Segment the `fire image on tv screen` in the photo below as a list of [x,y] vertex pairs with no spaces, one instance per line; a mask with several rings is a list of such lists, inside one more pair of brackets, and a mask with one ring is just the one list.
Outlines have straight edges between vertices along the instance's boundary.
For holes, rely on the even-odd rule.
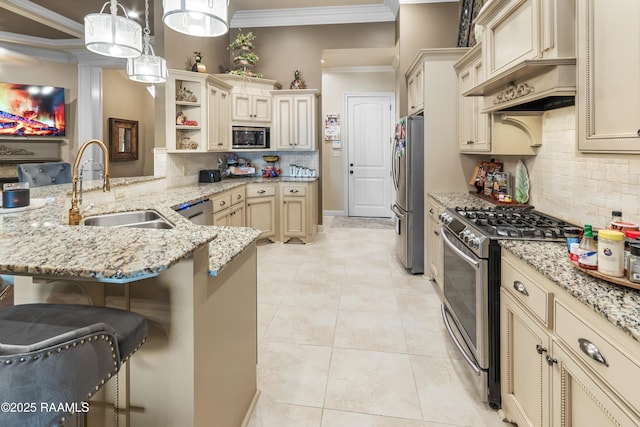
[[25,137],[46,136],[65,136],[65,113],[64,88],[48,86],[13,84],[9,83],[0,83],[0,136],[21,136]]

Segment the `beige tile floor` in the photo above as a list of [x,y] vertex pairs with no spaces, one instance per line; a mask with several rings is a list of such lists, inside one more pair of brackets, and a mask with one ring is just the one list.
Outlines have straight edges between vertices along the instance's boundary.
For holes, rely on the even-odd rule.
[[501,422],[496,412],[481,403],[469,386],[466,368],[446,334],[439,313],[439,299],[430,282],[421,276],[412,276],[404,271],[394,255],[394,231],[389,229],[330,228],[331,218],[327,218],[324,229],[314,244],[267,244],[258,246],[258,386],[262,393],[249,427],[364,427],[511,426]]

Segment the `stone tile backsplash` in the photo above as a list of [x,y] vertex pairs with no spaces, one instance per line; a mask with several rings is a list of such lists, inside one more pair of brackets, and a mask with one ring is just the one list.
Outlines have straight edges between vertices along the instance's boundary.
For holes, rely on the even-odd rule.
[[[611,210],[622,210],[624,220],[640,224],[640,155],[583,154],[577,151],[576,138],[575,106],[545,112],[543,118],[543,142],[536,156],[523,159],[528,170],[530,178],[530,202],[536,209],[581,225],[588,223],[602,228],[611,220]],[[517,159],[502,159],[505,163],[505,169],[514,172]]]

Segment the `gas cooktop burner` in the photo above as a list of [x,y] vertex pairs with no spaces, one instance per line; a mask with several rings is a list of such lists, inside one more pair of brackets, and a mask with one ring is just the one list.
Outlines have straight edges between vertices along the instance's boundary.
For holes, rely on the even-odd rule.
[[454,211],[466,221],[472,224],[480,231],[491,237],[502,239],[559,240],[565,239],[564,229],[568,227],[574,227],[574,225],[534,210],[530,208],[521,208],[497,206],[488,208],[464,207],[456,207]]

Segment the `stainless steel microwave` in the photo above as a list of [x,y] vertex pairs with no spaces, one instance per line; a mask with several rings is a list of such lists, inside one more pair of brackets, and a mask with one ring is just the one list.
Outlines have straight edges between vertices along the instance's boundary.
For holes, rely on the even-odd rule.
[[270,140],[269,136],[270,132],[270,128],[266,127],[250,127],[232,126],[232,148],[237,149],[266,149],[270,148]]

